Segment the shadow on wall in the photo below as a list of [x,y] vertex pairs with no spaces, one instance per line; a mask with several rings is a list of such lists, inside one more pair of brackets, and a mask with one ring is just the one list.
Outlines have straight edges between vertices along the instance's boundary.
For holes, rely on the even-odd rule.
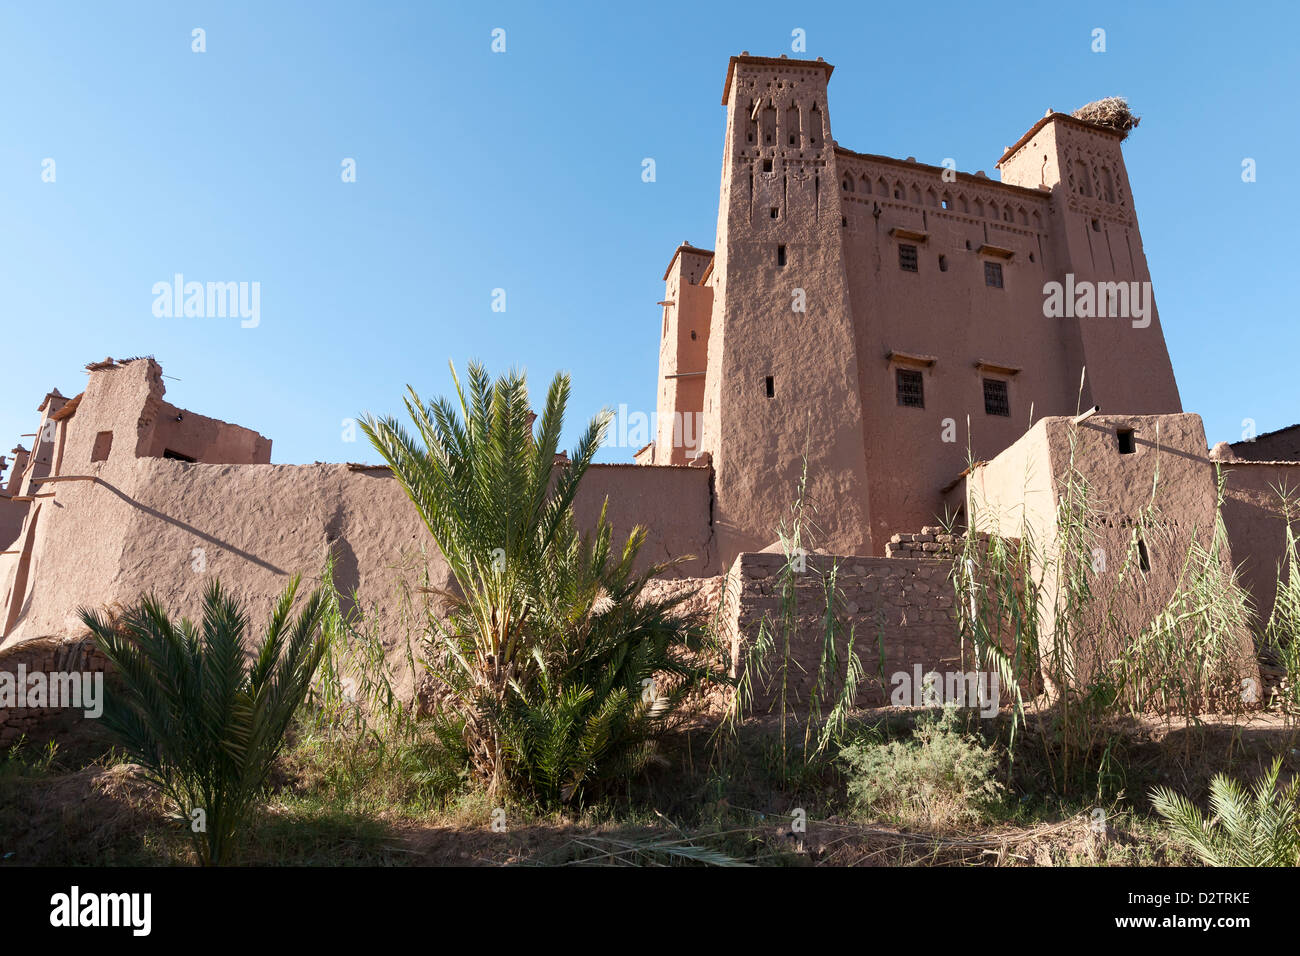
[[287,577],[289,572],[273,564],[199,529],[194,526],[141,503],[102,478],[97,478],[96,483],[102,486],[125,502],[146,514],[175,526],[203,540],[216,546],[224,551],[242,558],[272,573]]

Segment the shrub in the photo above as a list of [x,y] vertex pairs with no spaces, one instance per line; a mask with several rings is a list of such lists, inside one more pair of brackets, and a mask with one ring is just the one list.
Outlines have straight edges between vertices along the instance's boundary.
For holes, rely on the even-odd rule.
[[957,708],[949,707],[939,713],[922,715],[916,721],[912,737],[906,741],[863,739],[844,747],[839,757],[848,777],[848,797],[860,812],[885,816],[905,826],[928,827],[957,825],[982,821],[1000,802],[1005,789],[995,779],[998,761],[994,752],[973,736],[961,731]]
[[1185,797],[1167,788],[1155,788],[1151,794],[1152,804],[1176,839],[1188,846],[1209,866],[1297,866],[1300,859],[1300,777],[1279,791],[1277,783],[1283,761],[1279,755],[1268,772],[1257,781],[1249,794],[1225,774],[1218,774],[1211,780],[1210,801],[1212,816],[1208,819]]
[[306,696],[325,647],[319,628],[323,602],[319,590],[310,596],[296,619],[290,619],[299,581],[295,576],[278,600],[253,659],[246,657],[243,641],[248,622],[240,606],[215,581],[206,588],[200,625],[185,619],[176,624],[154,598],[148,596],[114,622],[84,607],[79,614],[115,670],[120,692],[107,695],[103,717],[106,727],[118,737],[128,756],[143,767],[145,780],[163,795],[188,834],[201,864],[228,863],[239,831],[246,826],[263,791],[295,712]]

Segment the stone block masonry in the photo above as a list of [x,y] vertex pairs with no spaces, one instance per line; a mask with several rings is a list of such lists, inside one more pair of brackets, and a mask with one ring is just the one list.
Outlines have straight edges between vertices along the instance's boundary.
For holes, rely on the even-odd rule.
[[[890,558],[808,555],[805,571],[786,574],[786,558],[778,553],[741,553],[729,573],[729,592],[736,592],[732,653],[735,676],[750,664],[754,715],[779,710],[783,676],[788,709],[805,712],[814,693],[826,643],[828,598],[835,618],[834,645],[838,663],[821,696],[831,701],[841,691],[849,640],[865,671],[854,700],[858,706],[879,706],[889,703],[890,675],[899,672],[955,671],[963,668],[954,608],[955,598],[949,578],[951,559],[923,557]],[[765,620],[774,645],[761,662],[752,656]],[[792,623],[788,662],[785,657],[782,623],[788,615]]]

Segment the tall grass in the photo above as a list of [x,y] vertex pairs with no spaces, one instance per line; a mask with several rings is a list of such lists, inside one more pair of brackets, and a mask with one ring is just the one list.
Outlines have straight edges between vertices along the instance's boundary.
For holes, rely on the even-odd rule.
[[[1222,511],[1222,478],[1212,527],[1200,528],[1163,513],[1159,505],[1159,458],[1149,500],[1134,516],[1121,516],[1107,510],[1076,463],[1078,426],[1071,426],[1069,463],[1057,483],[1053,526],[1042,530],[1026,518],[1002,528],[1000,515],[977,513],[973,502],[961,551],[952,569],[961,638],[981,669],[995,669],[1012,697],[1012,742],[1032,724],[1058,791],[1067,791],[1084,779],[1096,779],[1110,758],[1108,740],[1118,719],[1146,713],[1191,722],[1205,711],[1240,713],[1252,698],[1237,682],[1247,669],[1241,643],[1249,631],[1250,603],[1230,564]],[[1162,556],[1159,565],[1148,560],[1149,553]]]
[[[756,700],[770,698],[769,712],[779,719],[777,765],[782,778],[788,779],[793,772],[803,773],[823,765],[833,742],[844,736],[864,670],[855,648],[856,627],[844,625],[838,614],[841,593],[837,583],[839,564],[833,558],[827,567],[810,560],[816,527],[807,486],[808,462],[805,454],[797,492],[786,519],[776,529],[784,561],[775,579],[781,602],[775,614],[765,614],[747,654],[723,726],[723,739],[734,741],[737,725],[757,712]],[[800,583],[812,578],[820,597],[814,609],[818,619],[819,655],[811,686],[804,701],[796,699],[792,682],[802,668],[797,658],[800,624],[806,610],[800,606]],[[791,728],[803,738],[797,745],[791,738]]]

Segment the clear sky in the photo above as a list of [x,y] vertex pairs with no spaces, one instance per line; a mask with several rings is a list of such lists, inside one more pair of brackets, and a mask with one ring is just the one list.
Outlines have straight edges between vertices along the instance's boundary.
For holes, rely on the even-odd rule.
[[[482,359],[493,371],[525,366],[538,399],[556,368],[574,375],[569,437],[601,406],[654,410],[663,269],[677,243],[714,244],[724,115],[719,99],[730,54],[791,55],[792,30],[806,31],[806,55],[834,63],[829,107],[834,138],[850,149],[986,170],[1048,107],[1066,112],[1103,95],[1124,94],[1143,120],[1124,148],[1160,313],[1185,409],[1203,414],[1210,442],[1239,439],[1247,417],[1263,432],[1300,421],[1297,313],[1300,6],[1294,3],[836,3],[464,4],[200,2],[2,3],[0,10],[0,451],[36,428],[36,406],[49,388],[77,393],[88,361],[152,353],[163,363],[170,402],[271,436],[274,462],[375,460],[363,436],[349,445],[341,422],[364,411],[394,412],[407,382],[428,396],[448,391],[447,360]],[[180,273],[189,281],[260,282],[259,325],[244,329],[239,318],[156,317],[154,286]],[[655,159],[656,182],[642,182],[642,159]],[[1242,182],[1243,159],[1255,159],[1257,182]],[[631,448],[607,448],[603,460],[630,460]],[[505,53],[491,51],[493,29],[505,29]],[[1094,28],[1106,30],[1106,52],[1092,52]],[[505,289],[505,312],[492,311],[493,289]],[[342,182],[344,160],[356,161],[356,182]],[[194,28],[202,28],[207,52],[192,52]]]

